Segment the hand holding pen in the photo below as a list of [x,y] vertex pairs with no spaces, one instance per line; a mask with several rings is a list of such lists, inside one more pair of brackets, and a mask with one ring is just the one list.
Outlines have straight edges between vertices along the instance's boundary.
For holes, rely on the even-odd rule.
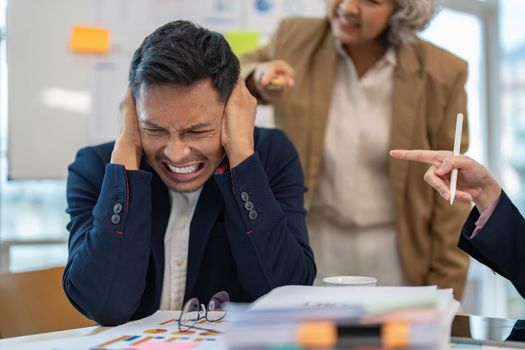
[[255,71],[253,77],[257,89],[262,96],[267,99],[274,99],[285,95],[288,90],[293,87],[295,83],[294,79],[295,73],[294,69],[284,60],[276,60],[263,63],[258,66]]
[[423,162],[431,165],[424,176],[425,181],[438,191],[442,197],[449,201],[451,197],[450,188],[451,173],[455,170],[458,172],[457,179],[457,186],[455,198],[461,201],[473,201],[479,209],[480,213],[489,208],[492,203],[499,198],[501,192],[501,188],[497,182],[489,172],[481,164],[466,156],[462,155],[455,155],[450,151],[414,150],[393,150],[389,152],[393,158],[407,160]]

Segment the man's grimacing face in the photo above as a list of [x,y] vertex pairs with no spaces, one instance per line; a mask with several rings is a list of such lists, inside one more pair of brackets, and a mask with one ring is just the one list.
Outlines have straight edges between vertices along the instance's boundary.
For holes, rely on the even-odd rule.
[[196,83],[189,87],[183,87],[171,85],[157,85],[142,89],[136,100],[136,106],[143,151],[149,163],[161,178],[168,188],[178,192],[191,192],[201,188],[212,175],[221,162],[224,156],[224,152],[221,142],[221,127],[225,103],[220,101],[218,92],[213,86],[210,78]]

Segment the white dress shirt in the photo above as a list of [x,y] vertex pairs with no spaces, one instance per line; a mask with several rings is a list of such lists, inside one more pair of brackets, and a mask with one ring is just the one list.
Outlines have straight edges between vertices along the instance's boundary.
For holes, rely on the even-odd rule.
[[182,193],[169,190],[171,206],[171,211],[169,220],[166,231],[164,243],[165,249],[165,259],[162,291],[161,295],[160,310],[181,310],[183,302],[186,284],[188,251],[190,231],[190,226],[197,202],[202,189],[189,193]]
[[397,62],[394,48],[389,48],[384,56],[359,79],[352,60],[342,48],[341,44],[337,42],[338,64],[326,132],[323,158],[318,185],[308,220],[310,233],[319,271],[318,278],[330,275],[368,275],[378,278],[378,284],[389,285],[403,284],[404,280],[398,253],[395,224],[395,211],[388,170],[394,72]]

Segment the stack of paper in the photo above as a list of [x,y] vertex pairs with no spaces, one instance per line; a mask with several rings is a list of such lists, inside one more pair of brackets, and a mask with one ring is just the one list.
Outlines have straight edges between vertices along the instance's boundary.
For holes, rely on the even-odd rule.
[[445,349],[449,347],[451,322],[460,304],[452,298],[452,290],[438,290],[435,286],[423,287],[332,287],[286,286],[275,289],[249,306],[232,304],[228,312],[229,326],[224,335],[226,343],[233,348],[299,345],[303,347],[353,347],[362,345],[386,348],[437,349]]

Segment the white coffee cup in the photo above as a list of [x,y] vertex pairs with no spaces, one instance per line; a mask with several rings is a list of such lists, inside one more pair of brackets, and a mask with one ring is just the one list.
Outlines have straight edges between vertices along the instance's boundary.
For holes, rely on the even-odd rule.
[[354,287],[358,286],[367,287],[376,286],[377,282],[377,279],[373,277],[363,276],[332,276],[323,278],[323,282],[324,286],[333,287],[345,287],[354,286]]

